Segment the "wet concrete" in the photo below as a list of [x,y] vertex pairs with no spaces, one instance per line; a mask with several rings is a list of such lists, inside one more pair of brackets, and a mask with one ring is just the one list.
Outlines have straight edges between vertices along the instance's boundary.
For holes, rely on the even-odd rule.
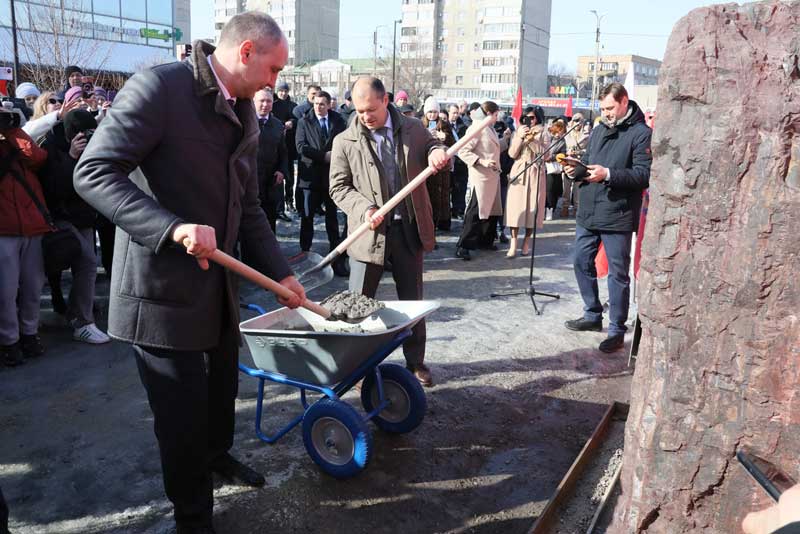
[[319,303],[331,312],[331,320],[339,320],[351,322],[356,322],[364,319],[381,309],[385,307],[383,303],[379,301],[366,296],[348,291],[342,291],[331,294]]
[[[627,402],[630,376],[626,351],[607,356],[596,350],[605,333],[578,333],[563,329],[563,320],[580,316],[582,306],[573,277],[571,258],[574,221],[548,221],[536,244],[536,288],[561,294],[561,300],[536,298],[544,315],[536,316],[528,296],[488,299],[495,289],[526,289],[530,258],[505,259],[505,250],[476,253],[470,263],[453,257],[459,224],[439,238],[440,248],[425,258],[425,298],[441,301],[441,308],[428,318],[427,361],[437,385],[426,390],[429,409],[420,427],[409,435],[387,435],[372,425],[374,452],[367,469],[354,479],[339,481],[322,474],[306,453],[300,429],[295,429],[273,446],[260,442],[253,432],[257,381],[240,375],[234,454],[267,476],[267,484],[261,490],[217,483],[215,524],[218,534],[275,532],[343,534],[372,533],[526,533],[612,400]],[[10,504],[13,533],[163,533],[170,528],[170,505],[164,496],[151,415],[129,346],[118,343],[97,347],[71,341],[71,332],[46,312],[42,331],[49,354],[18,369],[0,369],[0,484]],[[296,389],[268,385],[264,432],[274,432],[301,410]],[[264,290],[244,285],[242,298],[273,310],[278,306]],[[297,222],[289,226],[279,220],[279,234],[288,254],[297,250]],[[309,294],[315,300],[347,287],[346,279],[339,278]],[[379,301],[397,298],[389,272],[378,289]],[[316,251],[327,252],[323,225],[317,226]],[[343,398],[361,411],[357,391]],[[253,365],[247,348],[241,348],[240,361]],[[404,363],[399,350],[388,361]],[[108,289],[107,281],[101,278],[99,294]],[[243,309],[243,318],[256,315]]]

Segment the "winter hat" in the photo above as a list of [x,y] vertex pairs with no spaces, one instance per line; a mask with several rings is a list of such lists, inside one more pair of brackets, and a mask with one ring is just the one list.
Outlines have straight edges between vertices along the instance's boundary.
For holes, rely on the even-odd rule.
[[347,100],[351,100],[351,92],[350,90],[346,90],[344,94],[344,99]]
[[107,94],[108,95],[108,99],[106,99],[110,102],[113,102],[118,92],[117,91],[112,89],[113,90],[109,90]]
[[66,91],[64,98],[64,105],[65,105],[74,100],[81,97],[83,93],[83,88],[80,86],[75,86]]
[[423,111],[426,113],[430,111],[440,111],[440,107],[438,101],[434,97],[430,96],[425,101]]
[[283,82],[277,85],[276,91],[284,90],[289,91],[290,89],[289,85],[287,82]]
[[33,84],[29,82],[25,82],[20,84],[16,89],[15,94],[16,98],[22,99],[33,96],[34,97],[40,97],[40,92],[37,87]]
[[403,114],[409,113],[409,112],[413,113],[415,111],[413,106],[409,104],[405,104],[399,108],[399,111]]
[[95,118],[90,112],[83,110],[73,110],[66,115],[63,122],[65,135],[68,141],[71,142],[76,135],[87,130],[93,130],[97,128],[97,123]]
[[408,94],[404,90],[400,90],[395,96],[395,100],[398,100],[402,98],[409,100]]
[[95,86],[93,90],[95,96],[99,96],[105,98],[103,99],[108,100],[108,93],[103,88],[99,86]]
[[79,74],[83,75],[83,72],[81,68],[73,65],[74,66],[70,66],[66,67],[65,72],[65,77],[67,80],[70,76],[70,75],[76,72],[81,73]]

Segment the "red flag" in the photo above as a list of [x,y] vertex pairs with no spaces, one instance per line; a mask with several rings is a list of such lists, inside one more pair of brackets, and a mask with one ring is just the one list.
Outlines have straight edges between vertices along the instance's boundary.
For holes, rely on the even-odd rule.
[[5,80],[0,80],[0,95],[4,96],[8,96],[7,87],[7,81]]
[[568,102],[565,112],[565,116],[571,118],[573,114],[573,109],[572,98],[570,95]]
[[512,111],[512,116],[514,119],[515,123],[518,127],[522,114],[522,95],[521,86],[518,86],[518,90],[517,93],[514,107]]
[[605,249],[602,243],[601,243],[598,249],[598,252],[595,259],[595,266],[597,274],[597,278],[605,278],[609,273],[609,268],[608,261]]

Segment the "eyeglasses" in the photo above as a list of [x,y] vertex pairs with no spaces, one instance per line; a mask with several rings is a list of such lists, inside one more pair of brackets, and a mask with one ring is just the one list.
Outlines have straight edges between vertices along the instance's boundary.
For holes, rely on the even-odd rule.
[[62,101],[55,98],[49,98],[47,103],[53,105],[62,103]]

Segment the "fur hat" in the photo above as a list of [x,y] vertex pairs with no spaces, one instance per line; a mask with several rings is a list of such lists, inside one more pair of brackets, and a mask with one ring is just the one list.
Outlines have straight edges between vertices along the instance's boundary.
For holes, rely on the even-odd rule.
[[29,82],[25,82],[20,84],[16,89],[15,94],[16,98],[22,99],[33,96],[34,97],[40,97],[40,92],[37,87],[33,84]]
[[440,111],[440,107],[438,101],[434,97],[430,96],[425,100],[423,110],[426,114],[429,111]]

